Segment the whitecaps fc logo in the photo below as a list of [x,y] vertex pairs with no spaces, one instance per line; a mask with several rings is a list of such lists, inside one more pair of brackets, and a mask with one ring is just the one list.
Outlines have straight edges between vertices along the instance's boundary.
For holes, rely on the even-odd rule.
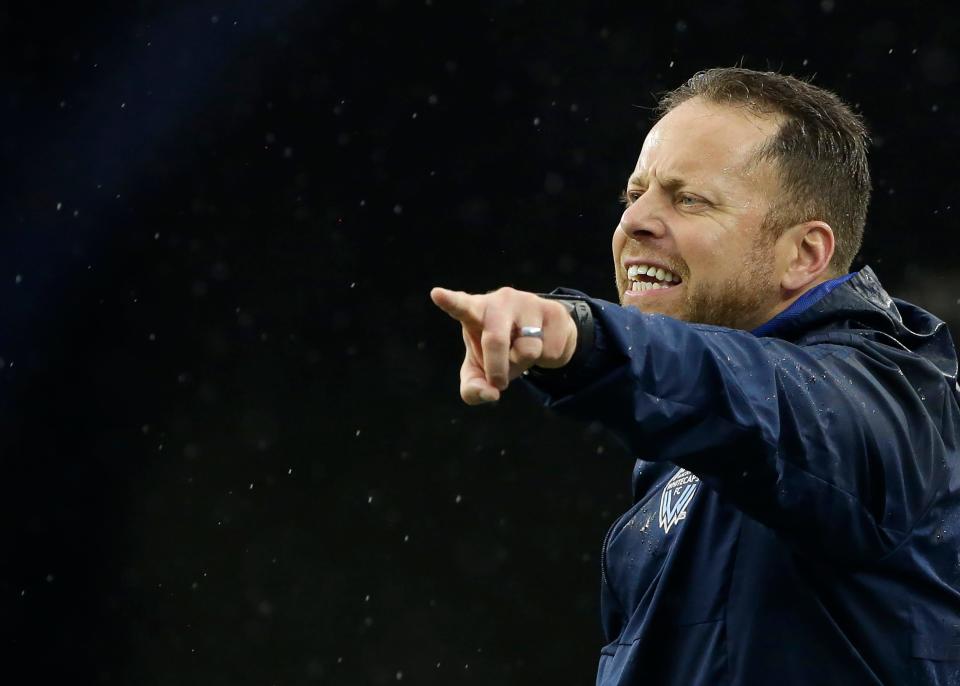
[[686,518],[686,508],[694,496],[700,481],[698,477],[681,467],[671,478],[662,491],[659,512],[659,524],[665,533],[669,532],[670,528]]

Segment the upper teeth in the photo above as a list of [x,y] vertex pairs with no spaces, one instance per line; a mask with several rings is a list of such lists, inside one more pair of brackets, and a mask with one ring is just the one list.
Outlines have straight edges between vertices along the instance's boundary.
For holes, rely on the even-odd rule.
[[627,271],[628,276],[631,280],[644,275],[655,277],[658,281],[667,282],[679,282],[681,279],[671,272],[658,267],[643,265],[631,265]]

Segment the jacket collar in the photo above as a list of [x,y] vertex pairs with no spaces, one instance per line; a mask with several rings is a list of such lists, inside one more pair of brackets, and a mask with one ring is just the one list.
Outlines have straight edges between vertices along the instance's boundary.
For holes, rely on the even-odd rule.
[[768,336],[779,328],[785,323],[800,316],[807,309],[839,286],[857,275],[855,271],[820,284],[804,293],[785,310],[752,331],[755,336]]
[[774,336],[788,340],[796,340],[815,331],[821,333],[844,331],[913,352],[938,367],[944,375],[956,381],[958,370],[957,356],[949,330],[944,322],[932,314],[915,305],[892,297],[885,291],[872,269],[867,266],[859,271],[822,284],[800,298],[786,310],[753,331],[756,336]]

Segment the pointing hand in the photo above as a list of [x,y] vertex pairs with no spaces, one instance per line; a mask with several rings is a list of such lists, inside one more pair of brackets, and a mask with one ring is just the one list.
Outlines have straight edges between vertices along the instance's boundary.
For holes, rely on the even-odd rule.
[[[471,294],[434,287],[429,294],[434,303],[461,324],[465,348],[465,357],[460,373],[460,393],[463,400],[470,405],[496,401],[511,382],[530,367],[557,368],[565,366],[573,356],[577,342],[577,328],[566,308],[560,303],[542,298],[534,294],[507,287],[485,294]],[[522,327],[540,327],[542,338],[519,335]]]

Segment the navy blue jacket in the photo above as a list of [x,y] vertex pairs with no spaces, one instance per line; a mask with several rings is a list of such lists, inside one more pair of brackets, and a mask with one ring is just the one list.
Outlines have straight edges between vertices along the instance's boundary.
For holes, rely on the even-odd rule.
[[601,651],[597,683],[602,686],[911,685],[960,684],[960,415],[956,352],[945,324],[916,306],[889,297],[868,267],[846,279],[830,283],[753,333],[688,323],[591,299],[596,325],[596,346],[579,366],[527,377],[555,411],[602,424],[619,436],[638,459],[633,475],[634,505],[608,530],[602,553],[602,622],[608,644]]

